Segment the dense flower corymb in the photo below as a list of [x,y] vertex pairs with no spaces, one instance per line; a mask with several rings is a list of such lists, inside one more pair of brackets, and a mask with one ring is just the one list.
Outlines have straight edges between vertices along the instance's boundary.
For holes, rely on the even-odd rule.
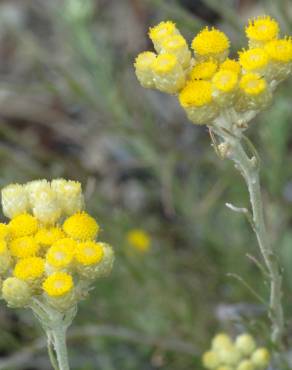
[[9,185],[2,190],[2,201],[3,211],[10,220],[7,224],[0,224],[0,275],[2,282],[2,296],[10,306],[15,307],[29,306],[34,299],[54,309],[63,312],[77,304],[78,300],[83,296],[97,278],[108,274],[111,270],[114,256],[110,245],[95,241],[99,230],[99,226],[95,219],[84,211],[84,199],[80,183],[61,179],[57,179],[50,182],[43,180],[32,181],[24,185],[17,184]]
[[223,127],[238,134],[238,131],[246,129],[248,122],[261,110],[270,103],[273,92],[279,83],[289,76],[292,70],[292,37],[279,38],[280,29],[277,21],[268,16],[261,16],[248,21],[245,31],[248,41],[248,48],[240,51],[238,60],[228,58],[230,42],[227,36],[221,31],[215,28],[204,28],[193,38],[190,49],[174,23],[170,21],[162,22],[149,30],[149,35],[154,45],[155,52],[146,51],[138,55],[134,64],[137,77],[143,87],[155,89],[178,96],[180,104],[185,111],[188,117],[193,123],[220,126],[227,116],[234,119],[234,127]]

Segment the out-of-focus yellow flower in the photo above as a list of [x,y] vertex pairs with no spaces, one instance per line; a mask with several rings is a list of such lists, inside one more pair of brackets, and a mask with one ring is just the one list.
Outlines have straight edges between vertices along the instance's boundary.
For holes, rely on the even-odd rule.
[[137,250],[141,252],[148,252],[150,248],[151,244],[151,238],[149,234],[143,230],[141,229],[132,229],[134,230],[130,230],[127,234],[127,240],[130,246]]
[[99,230],[99,226],[95,220],[95,219],[85,212],[79,212],[66,219],[63,225],[63,229],[68,236],[76,240],[84,241],[91,240],[95,239],[97,235]]
[[248,356],[256,349],[256,344],[254,338],[249,334],[245,333],[245,334],[240,335],[236,338],[235,345],[236,347],[243,355]]
[[218,30],[214,28],[210,29],[206,27],[196,35],[192,42],[192,47],[195,53],[198,58],[213,58],[222,61],[227,57],[229,49],[229,40],[227,36],[223,32]]
[[207,368],[208,369],[217,369],[221,362],[219,357],[217,353],[213,351],[208,351],[203,354],[202,359],[203,366]]
[[35,233],[36,233],[38,226],[38,219],[33,216],[29,214],[20,214],[15,217],[9,222],[8,226],[11,233],[11,236],[14,238],[26,236],[29,236]]
[[245,31],[251,45],[261,45],[277,38],[279,33],[279,27],[278,23],[274,19],[269,16],[259,16],[259,17],[249,20],[248,26],[246,27]]
[[240,363],[236,369],[237,370],[255,370],[256,368],[254,364],[249,360],[244,360],[241,362]]
[[269,365],[270,361],[270,355],[269,351],[265,348],[259,348],[255,350],[255,351],[252,355],[251,360],[254,365],[258,368],[260,369],[264,369]]

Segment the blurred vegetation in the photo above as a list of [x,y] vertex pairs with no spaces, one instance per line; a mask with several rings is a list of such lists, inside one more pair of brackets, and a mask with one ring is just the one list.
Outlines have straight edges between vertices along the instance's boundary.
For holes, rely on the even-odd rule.
[[[91,213],[97,217],[103,229],[102,238],[114,244],[117,257],[113,275],[97,285],[90,298],[82,303],[75,323],[69,334],[69,347],[72,369],[133,370],[200,370],[200,356],[217,330],[228,330],[231,334],[250,329],[263,344],[269,339],[265,305],[259,296],[267,300],[268,288],[255,262],[258,257],[256,241],[245,219],[227,209],[223,204],[230,202],[238,206],[248,206],[248,196],[243,182],[230,163],[220,160],[212,149],[207,128],[190,125],[174,98],[141,88],[135,79],[132,63],[137,53],[151,46],[146,36],[148,27],[163,19],[174,19],[189,40],[205,24],[217,25],[227,32],[233,42],[233,53],[244,44],[243,23],[251,16],[264,13],[276,16],[286,33],[292,32],[292,9],[290,1],[180,0],[52,0],[18,1],[0,1],[0,164],[1,168],[0,185],[40,178],[66,177],[82,181]],[[262,159],[262,178],[270,237],[280,254],[285,273],[285,307],[288,317],[292,307],[292,179],[291,78],[276,94],[274,105],[255,120],[248,133],[258,148]],[[0,369],[50,369],[40,329],[29,313],[22,310],[9,310],[2,305],[0,311]],[[126,237],[129,229],[141,228],[151,236],[151,249],[146,253],[139,253],[128,244]],[[291,340],[292,326],[289,320],[287,341]]]

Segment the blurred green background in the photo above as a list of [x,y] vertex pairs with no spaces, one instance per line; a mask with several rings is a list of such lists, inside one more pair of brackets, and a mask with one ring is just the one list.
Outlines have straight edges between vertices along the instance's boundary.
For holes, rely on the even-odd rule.
[[[152,48],[147,37],[148,27],[167,19],[174,20],[189,42],[200,28],[206,24],[218,26],[227,33],[233,43],[232,55],[246,43],[243,26],[248,18],[260,14],[271,14],[280,22],[284,34],[292,33],[292,4],[290,0],[203,0],[1,0],[0,9],[0,185],[42,178],[65,177],[81,181],[85,190],[89,212],[97,218],[103,230],[101,238],[111,243],[116,250],[116,263],[111,277],[99,282],[88,300],[81,302],[78,315],[67,336],[72,370],[201,370],[200,357],[216,331],[227,330],[231,335],[250,330],[260,342],[267,345],[269,330],[265,306],[259,296],[268,301],[268,285],[253,260],[259,258],[255,237],[244,217],[227,209],[224,204],[229,201],[239,207],[248,206],[248,196],[243,180],[231,164],[218,158],[211,146],[207,129],[189,123],[174,97],[143,89],[136,80],[132,62],[139,52]],[[256,118],[247,133],[258,148],[262,161],[262,179],[269,235],[279,253],[284,270],[285,308],[288,319],[292,308],[292,130],[291,79],[276,92],[273,106]],[[45,370],[51,368],[47,357],[43,333],[29,311],[8,309],[2,304],[0,310],[0,369]],[[128,231],[139,228],[145,231],[151,240],[149,249],[143,253],[131,246],[127,240]],[[287,321],[287,342],[292,333],[291,319]]]

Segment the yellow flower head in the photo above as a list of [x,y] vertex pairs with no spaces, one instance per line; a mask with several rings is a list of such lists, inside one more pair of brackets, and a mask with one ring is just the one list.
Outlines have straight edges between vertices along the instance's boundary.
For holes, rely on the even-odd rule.
[[278,35],[279,31],[279,26],[277,22],[269,16],[260,16],[256,18],[249,20],[249,23],[245,30],[246,32],[247,37],[251,40],[257,41],[260,42],[267,42],[276,39]]
[[207,79],[206,80],[213,78],[212,77],[215,73],[217,69],[217,62],[211,60],[203,62],[199,63],[198,63],[194,66],[190,73],[190,78],[193,80]]
[[57,241],[50,247],[46,255],[46,260],[52,267],[59,268],[63,268],[69,266],[73,260],[74,252],[77,243],[73,240],[69,238],[65,238]]
[[77,262],[81,264],[86,266],[95,264],[99,263],[102,259],[104,255],[102,244],[91,241],[86,241],[88,242],[78,243],[77,245],[75,253],[75,258]]
[[136,57],[134,65],[135,69],[141,71],[149,71],[151,68],[152,63],[153,63],[156,58],[156,54],[153,52],[148,51],[140,53],[137,57]]
[[42,246],[48,247],[50,246],[58,240],[64,238],[65,238],[65,234],[60,227],[52,227],[50,228],[43,228],[39,229],[37,233],[35,235],[35,240]]
[[63,225],[63,229],[68,236],[74,239],[82,241],[89,240],[94,240],[97,235],[99,230],[99,226],[93,217],[84,212],[79,212],[66,219]]
[[0,223],[0,238],[1,240],[4,239],[8,238],[10,234],[10,231],[8,225],[3,223]]
[[152,64],[152,68],[153,72],[159,75],[166,75],[174,71],[178,64],[178,61],[175,55],[166,53],[158,55],[156,59],[154,60]]
[[208,81],[198,80],[200,81],[192,81],[188,82],[179,95],[179,99],[180,103],[184,108],[191,107],[201,107],[208,104],[212,101],[212,84]]
[[213,338],[212,343],[212,349],[216,351],[218,351],[225,348],[230,348],[228,347],[232,346],[232,341],[229,335],[225,333],[219,333]]
[[34,238],[35,237],[29,236],[25,236],[23,237],[17,238],[11,241],[10,247],[11,255],[18,258],[24,258],[31,257],[36,255],[39,249],[39,245]]
[[149,31],[149,36],[152,41],[155,45],[162,42],[167,37],[175,34],[178,33],[175,23],[174,23],[170,21],[165,21],[167,22],[162,22],[155,26],[150,28]]
[[266,67],[269,61],[268,54],[261,48],[255,48],[247,50],[246,50],[239,52],[239,62],[243,69],[247,71],[255,71],[260,70]]
[[220,65],[219,70],[226,70],[234,72],[237,74],[239,74],[241,70],[241,67],[238,61],[236,60],[227,58],[224,62]]
[[223,54],[227,54],[229,47],[229,40],[223,32],[218,30],[214,28],[210,29],[206,27],[196,35],[192,42],[192,47],[195,53],[200,56],[209,57],[216,57]]
[[265,80],[259,75],[255,73],[248,73],[242,77],[240,81],[240,89],[244,91],[247,95],[255,96],[259,95],[266,90],[267,86],[267,84]]
[[39,257],[28,257],[30,258],[25,258],[18,261],[15,266],[14,271],[14,276],[22,280],[28,281],[31,280],[39,279],[44,273],[44,259],[43,259]]
[[127,235],[127,240],[130,245],[137,250],[141,252],[146,252],[150,249],[151,239],[148,233],[140,229],[134,229],[130,231],[129,231]]
[[236,370],[254,370],[256,369],[254,364],[249,360],[244,360],[240,362]]
[[287,37],[287,38],[276,40],[270,42],[265,45],[265,50],[271,60],[284,63],[292,62],[292,39],[291,37]]
[[237,84],[238,78],[236,73],[229,70],[221,70],[215,74],[212,80],[213,83],[216,89],[223,92],[227,93],[232,91],[236,88]]
[[33,235],[35,233],[36,233],[38,227],[38,223],[37,219],[33,216],[29,214],[22,214],[15,217],[9,222],[8,226],[12,236],[14,238]]
[[43,290],[51,297],[60,297],[65,295],[71,291],[74,285],[73,286],[73,281],[72,276],[64,272],[56,272],[47,277],[47,278],[43,283]]

